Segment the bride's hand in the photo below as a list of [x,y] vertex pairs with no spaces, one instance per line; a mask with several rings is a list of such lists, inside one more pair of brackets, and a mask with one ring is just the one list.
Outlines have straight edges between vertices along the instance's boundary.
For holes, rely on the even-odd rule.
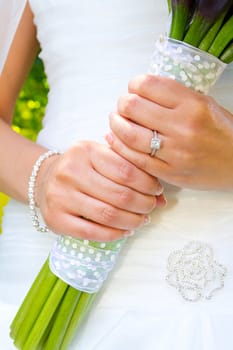
[[[233,115],[217,104],[212,98],[193,91],[170,79],[154,76],[147,75],[137,77],[129,83],[129,94],[121,97],[118,103],[118,111],[110,115],[110,125],[112,132],[105,137],[114,150],[140,168],[152,175],[177,186],[204,189],[233,189]],[[161,141],[161,146],[154,157],[149,155],[151,151],[150,144],[153,134],[152,130],[156,130]]]
[[79,142],[62,155],[52,157],[47,159],[42,166],[38,176],[36,198],[43,217],[46,223],[51,230],[58,233],[66,234],[85,239],[90,239],[98,241],[106,241],[118,239],[131,234],[132,231],[148,222],[148,214],[157,206],[162,206],[164,202],[161,185],[154,177],[145,173],[118,155],[106,145],[101,145],[94,142]]

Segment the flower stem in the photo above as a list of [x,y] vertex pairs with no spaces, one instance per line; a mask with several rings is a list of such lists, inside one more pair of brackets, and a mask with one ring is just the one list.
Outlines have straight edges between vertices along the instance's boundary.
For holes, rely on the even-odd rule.
[[30,332],[26,341],[23,345],[23,350],[36,350],[50,322],[50,321],[63,297],[65,292],[68,287],[66,283],[59,279],[58,278],[40,313],[33,327]]
[[189,13],[188,8],[182,5],[177,5],[176,9],[172,13],[172,18],[170,31],[169,36],[174,39],[178,40],[182,40],[184,36],[186,25],[189,17]]
[[198,15],[195,15],[193,18],[192,22],[184,38],[184,42],[185,42],[193,46],[198,47],[198,46],[208,31],[210,27],[210,25],[206,20],[206,19]]
[[13,321],[11,335],[14,339],[16,347],[22,347],[26,340],[38,316],[43,308],[44,304],[49,296],[51,291],[54,287],[58,278],[51,272],[48,265],[48,261],[47,260],[42,269],[43,270],[38,281],[37,278],[33,286],[32,291],[29,292],[24,301],[22,306],[17,314],[16,319]]
[[171,12],[171,0],[167,0],[167,4],[169,13]]
[[44,344],[45,344],[52,329],[58,312],[59,311],[59,307],[58,307],[52,317],[46,329],[46,330],[41,338],[41,339],[38,345],[37,349],[40,350],[44,350]]
[[220,56],[224,50],[233,39],[233,17],[232,15],[229,19],[223,26],[216,37],[213,43],[209,49],[208,52],[213,55],[217,57],[221,57]]
[[220,60],[227,64],[231,63],[233,60],[233,41],[223,52],[220,57]]
[[225,12],[221,14],[221,15],[212,26],[204,37],[199,45],[199,49],[203,51],[208,51],[208,50],[213,42],[221,27],[225,17],[226,13]]
[[81,325],[83,320],[87,314],[97,294],[98,293],[91,294],[84,292],[81,295],[80,299],[78,302],[71,319],[67,329],[63,340],[61,346],[59,350],[67,350],[67,349],[73,338],[76,332]]
[[45,276],[46,276],[49,269],[48,264],[48,259],[47,259],[41,269],[25,298],[12,322],[10,327],[11,329],[11,334],[10,332],[11,337],[15,337],[24,318],[26,314],[31,308],[32,302],[33,304],[35,299],[34,299],[37,295],[38,294],[38,290],[44,281]]
[[67,289],[61,305],[57,313],[56,317],[54,321],[53,326],[47,340],[44,345],[43,350],[59,350],[63,339],[72,316],[75,308],[80,298],[81,292],[77,290],[72,287],[68,287],[68,289]]

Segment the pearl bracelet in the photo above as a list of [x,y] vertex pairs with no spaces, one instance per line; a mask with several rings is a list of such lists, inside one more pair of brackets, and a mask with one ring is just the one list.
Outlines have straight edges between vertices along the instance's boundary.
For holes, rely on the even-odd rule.
[[32,220],[33,225],[37,231],[42,232],[48,232],[49,230],[47,226],[45,225],[41,225],[39,219],[39,218],[36,207],[35,198],[35,189],[36,179],[41,166],[44,160],[54,155],[60,154],[61,153],[55,150],[50,150],[48,151],[47,151],[39,157],[35,164],[34,164],[31,175],[29,179],[28,190],[28,196],[29,208]]

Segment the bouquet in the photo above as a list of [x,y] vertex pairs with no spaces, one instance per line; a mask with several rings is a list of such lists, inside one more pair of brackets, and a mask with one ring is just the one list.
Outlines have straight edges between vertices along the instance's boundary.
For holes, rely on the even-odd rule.
[[202,93],[207,93],[214,84],[225,68],[233,59],[233,0],[216,1],[212,0],[169,0],[168,5],[170,12],[170,28],[167,36],[161,38],[156,44],[156,49],[152,57],[151,66],[151,73],[162,75],[175,79],[188,87],[192,88]]
[[[63,350],[67,349],[74,335],[84,320],[101,286],[114,266],[118,254],[125,240],[103,243],[82,240],[60,235],[54,245],[49,256],[34,282],[11,325],[11,335],[17,348],[24,350],[35,350],[39,349],[48,350]],[[164,75],[176,80],[189,87],[203,93],[207,93],[228,64],[233,61],[233,1],[199,0],[170,0],[168,4],[170,15],[170,28],[168,34],[157,42],[150,67],[151,73]]]
[[49,258],[45,262],[17,313],[11,325],[11,335],[17,348],[25,350],[34,350],[38,349],[49,350],[58,350],[67,349],[69,344],[91,306],[97,292],[106,278],[109,272],[113,267],[117,256],[125,239],[117,241],[104,243],[82,240],[60,235],[51,250]]

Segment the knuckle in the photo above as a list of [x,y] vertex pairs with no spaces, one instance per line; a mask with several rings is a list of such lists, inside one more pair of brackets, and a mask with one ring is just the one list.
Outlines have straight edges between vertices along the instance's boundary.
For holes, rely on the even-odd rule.
[[146,74],[148,75],[144,75],[144,80],[143,78],[141,82],[142,86],[143,87],[154,86],[156,83],[156,85],[158,84],[162,84],[164,82],[164,78],[162,76],[156,75]]
[[121,113],[127,116],[127,115],[131,115],[133,111],[137,108],[138,102],[138,98],[136,94],[129,94],[123,97],[119,100],[119,109],[120,113]]
[[76,159],[77,159],[77,157],[90,152],[93,150],[94,143],[89,141],[83,140],[81,140],[77,142],[72,146],[69,149],[66,153],[67,157],[72,160],[72,163],[74,163],[73,160]]
[[55,181],[62,181],[70,177],[70,176],[73,171],[74,165],[74,161],[73,163],[72,158],[67,156],[68,157],[63,157],[63,158],[59,163],[57,166],[55,174]]
[[202,96],[198,96],[198,99],[197,103],[198,101],[196,108],[196,112],[197,120],[203,120],[203,116],[204,118],[208,112],[208,106],[207,99]]
[[139,75],[131,79],[128,84],[128,91],[130,92],[134,92],[138,91],[139,88],[142,80],[144,80],[146,75],[144,73],[143,75]]
[[133,145],[138,143],[139,139],[138,135],[135,128],[133,124],[128,123],[127,126],[127,127],[121,129],[120,131],[121,135],[120,136],[123,141],[128,145]]
[[172,84],[173,82],[171,79],[167,79],[163,77],[150,74],[145,74],[140,76],[139,76],[135,82],[134,82],[132,90],[134,92],[146,92],[153,88],[159,89],[160,86],[164,85],[164,83],[169,84],[171,80]]
[[103,208],[100,215],[101,215],[101,221],[105,222],[103,223],[110,226],[111,226],[112,223],[114,223],[117,217],[117,210],[115,208],[107,206]]
[[120,179],[127,183],[131,181],[129,180],[132,180],[134,171],[134,166],[131,164],[125,161],[124,161],[120,164],[119,169],[119,175]]
[[143,91],[156,82],[156,77],[151,75],[143,75],[139,77],[137,81],[136,87],[136,91]]
[[124,205],[132,201],[134,197],[133,195],[133,191],[128,188],[125,188],[121,190],[119,194],[119,202],[123,205]]

